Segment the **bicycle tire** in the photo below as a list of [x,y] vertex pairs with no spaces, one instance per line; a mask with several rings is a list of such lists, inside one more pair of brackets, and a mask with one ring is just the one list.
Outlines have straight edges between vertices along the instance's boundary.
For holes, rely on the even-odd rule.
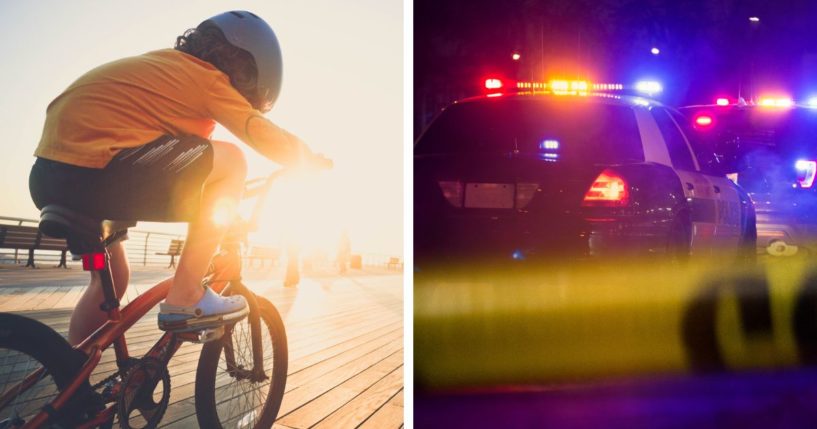
[[[263,429],[272,427],[280,408],[285,388],[288,362],[287,340],[283,322],[276,308],[266,299],[255,296],[261,323],[265,373],[269,387],[263,399],[266,382],[255,382],[237,379],[227,372],[224,346],[232,342],[237,363],[246,362],[252,363],[252,349],[249,345],[249,320],[254,315],[252,309],[249,316],[236,324],[231,332],[218,340],[207,343],[203,346],[197,369],[195,395],[196,412],[199,426],[206,429],[221,429],[228,423],[242,421],[242,427],[247,425],[245,419],[254,421],[252,428]],[[233,403],[248,396],[253,403],[251,407],[241,406],[243,415],[232,413]]]
[[[0,392],[4,392],[16,385],[26,376],[42,366],[47,371],[40,380],[0,411],[0,422],[10,418],[12,411],[23,412],[23,420],[32,418],[45,405],[53,400],[59,391],[63,390],[71,383],[86,359],[84,354],[72,348],[60,334],[42,323],[22,316],[6,313],[0,313],[0,368]],[[82,393],[90,391],[90,386],[82,386],[55,418],[57,427],[71,426],[82,418],[71,411],[80,407],[84,397]],[[28,394],[40,396],[23,399]],[[8,427],[17,427],[10,424]]]

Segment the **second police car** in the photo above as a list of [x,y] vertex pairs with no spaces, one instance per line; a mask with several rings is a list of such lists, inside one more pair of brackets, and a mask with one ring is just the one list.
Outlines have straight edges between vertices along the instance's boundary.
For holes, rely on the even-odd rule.
[[735,173],[731,177],[752,197],[756,207],[759,250],[778,256],[817,252],[817,187],[814,182],[817,171],[817,146],[813,143],[817,132],[817,102],[798,105],[792,99],[784,97],[761,97],[756,102],[721,98],[715,104],[687,106],[680,110],[688,116],[693,129],[701,140]]
[[586,82],[515,83],[521,91],[503,91],[504,82],[491,78],[484,82],[493,93],[453,103],[439,115],[417,141],[414,150],[414,235],[415,259],[419,267],[463,256],[502,259],[562,258],[589,255],[612,255],[630,251],[677,256],[722,254],[752,258],[756,238],[754,209],[748,194],[723,175],[714,156],[689,139],[688,123],[678,111],[644,98],[595,91],[623,88],[619,85],[590,84]]

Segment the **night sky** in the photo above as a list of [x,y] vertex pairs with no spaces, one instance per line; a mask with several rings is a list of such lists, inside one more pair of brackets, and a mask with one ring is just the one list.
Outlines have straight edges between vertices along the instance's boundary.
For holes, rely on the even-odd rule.
[[[416,136],[442,107],[457,99],[479,94],[480,80],[489,75],[522,80],[548,80],[552,78],[583,78],[595,81],[631,83],[641,78],[652,78],[663,82],[666,91],[658,99],[670,105],[709,103],[719,96],[737,97],[738,93],[747,99],[771,92],[781,93],[801,100],[817,94],[817,1],[775,1],[569,0],[414,0],[414,111]],[[520,61],[510,59],[513,52],[520,52]],[[649,52],[653,46],[661,50],[658,56]],[[760,19],[758,23],[749,22],[752,15]]]

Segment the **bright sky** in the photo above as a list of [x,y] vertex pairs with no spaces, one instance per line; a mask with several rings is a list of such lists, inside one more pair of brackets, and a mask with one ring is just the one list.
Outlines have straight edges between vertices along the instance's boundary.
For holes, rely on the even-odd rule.
[[[0,69],[0,129],[4,138],[0,145],[0,181],[3,191],[0,201],[0,216],[32,218],[39,217],[28,193],[27,179],[48,103],[81,74],[104,62],[172,46],[177,36],[210,16],[232,9],[247,9],[268,20],[278,36],[284,56],[284,82],[282,94],[268,118],[304,139],[315,151],[324,153],[335,161],[335,170],[301,183],[283,183],[270,196],[263,227],[255,241],[277,242],[285,232],[299,236],[305,245],[333,250],[343,229],[348,229],[354,251],[402,255],[403,196],[402,123],[403,119],[402,10],[401,0],[207,1],[53,1],[3,2],[0,6],[0,51],[4,57]],[[264,175],[277,167],[245,147],[252,177]],[[183,231],[183,225],[140,224],[138,229]],[[217,128],[214,138],[237,142],[226,130]]]

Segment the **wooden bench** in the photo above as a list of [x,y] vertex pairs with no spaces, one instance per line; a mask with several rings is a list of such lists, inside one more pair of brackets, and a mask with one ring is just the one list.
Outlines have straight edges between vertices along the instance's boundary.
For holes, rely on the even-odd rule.
[[28,259],[25,267],[37,268],[34,259],[34,250],[42,250],[61,251],[61,256],[60,261],[57,267],[68,268],[66,258],[68,249],[66,240],[49,237],[41,233],[38,228],[34,226],[12,225],[0,225],[0,248],[11,249],[15,249],[15,263],[16,261],[16,251],[20,249],[28,250]]
[[156,255],[160,255],[171,256],[171,260],[168,268],[175,268],[175,257],[180,255],[183,249],[184,245],[184,240],[173,239],[170,243],[166,252],[156,252]]
[[250,268],[254,267],[254,261],[259,260],[262,269],[265,265],[265,261],[270,261],[273,267],[277,265],[280,259],[280,249],[276,248],[260,246],[252,246],[246,257]]
[[402,269],[403,267],[403,262],[397,257],[390,257],[387,263],[387,269],[391,269],[393,267],[396,269]]

